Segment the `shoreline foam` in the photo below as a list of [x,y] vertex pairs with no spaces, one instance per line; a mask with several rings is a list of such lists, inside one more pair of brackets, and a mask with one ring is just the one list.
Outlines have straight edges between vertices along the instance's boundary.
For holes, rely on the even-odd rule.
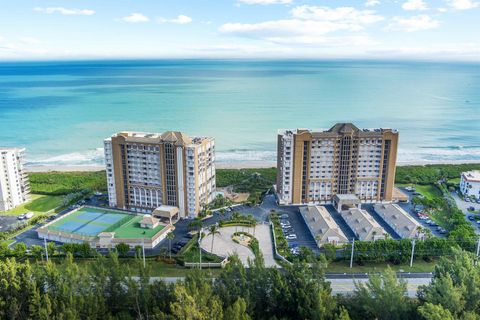
[[[27,172],[55,172],[53,171],[62,172],[92,172],[105,170],[105,166],[83,166],[79,165],[77,166],[63,165],[38,165],[34,166],[25,166]],[[276,167],[276,161],[240,161],[238,162],[224,162],[216,163],[216,169],[244,169],[267,168]],[[457,160],[435,161],[419,160],[417,161],[409,161],[397,162],[397,166],[431,165],[452,164],[480,164],[480,161],[476,160]]]

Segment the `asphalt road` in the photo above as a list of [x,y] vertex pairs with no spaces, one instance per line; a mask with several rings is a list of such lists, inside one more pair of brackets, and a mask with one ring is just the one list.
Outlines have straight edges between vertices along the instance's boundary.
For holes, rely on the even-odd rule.
[[[332,295],[345,295],[352,294],[355,290],[355,283],[366,283],[368,280],[368,276],[360,274],[358,275],[353,274],[348,276],[338,276],[331,274],[327,274],[326,279],[330,284],[332,291]],[[418,288],[423,285],[428,285],[431,280],[431,274],[411,274],[411,276],[402,278],[407,282],[407,296],[411,297],[415,297],[417,293]],[[149,280],[152,282],[159,281],[161,280],[170,283],[174,283],[180,280],[184,280],[184,277],[153,277]],[[402,277],[402,273],[397,276]]]

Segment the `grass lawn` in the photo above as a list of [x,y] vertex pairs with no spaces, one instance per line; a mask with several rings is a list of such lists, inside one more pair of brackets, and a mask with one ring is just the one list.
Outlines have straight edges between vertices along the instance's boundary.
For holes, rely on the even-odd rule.
[[0,215],[18,215],[23,214],[30,211],[36,214],[44,213],[49,211],[61,205],[64,196],[51,196],[47,195],[31,194],[30,197],[30,201],[15,208],[7,211],[0,211]]
[[446,182],[453,184],[457,185],[457,187],[460,183],[461,179],[459,176],[458,178],[447,179],[449,180]]
[[[416,191],[422,194],[426,198],[431,200],[435,198],[442,197],[442,194],[440,190],[434,185],[428,184],[430,185],[420,185],[416,184],[415,187]],[[396,184],[397,187],[403,187],[412,186],[411,184]]]
[[[162,261],[156,261],[155,259],[147,258],[146,261],[147,267],[150,271],[150,276],[157,277],[184,277],[193,272],[194,269],[186,268],[178,265],[172,264],[168,264]],[[137,270],[143,266],[143,262],[141,261],[130,258],[119,258],[121,265],[131,269],[133,274],[138,274]],[[91,259],[75,259],[75,261],[80,267],[89,268],[94,261]],[[203,269],[209,274],[213,277],[218,276],[221,269]],[[32,266],[38,266],[44,263],[42,261],[36,262],[32,260]],[[58,267],[61,268],[61,262],[63,261],[63,257],[62,259],[55,259],[54,261],[58,263]]]
[[392,270],[399,272],[433,272],[437,261],[427,262],[420,260],[414,260],[412,268],[408,264],[404,264],[396,265],[384,263],[365,263],[365,265],[361,266],[354,263],[351,270],[349,266],[350,261],[337,261],[329,263],[326,272],[329,273],[363,273],[380,272],[385,270],[389,265]]
[[164,225],[159,225],[153,229],[141,228],[140,223],[144,216],[135,216],[131,220],[117,228],[112,231],[115,232],[115,238],[151,238],[165,227]]

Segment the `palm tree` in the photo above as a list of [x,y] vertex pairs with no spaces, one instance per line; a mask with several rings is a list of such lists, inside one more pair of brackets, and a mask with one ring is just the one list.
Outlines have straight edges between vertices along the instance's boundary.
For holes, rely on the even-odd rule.
[[174,232],[169,232],[171,233],[168,233],[166,237],[169,241],[169,251],[170,261],[172,258],[172,253],[171,242],[175,237],[173,233]]
[[209,227],[209,235],[212,235],[212,238],[211,251],[213,254],[214,238],[216,234],[220,234],[219,228],[218,224],[214,224]]

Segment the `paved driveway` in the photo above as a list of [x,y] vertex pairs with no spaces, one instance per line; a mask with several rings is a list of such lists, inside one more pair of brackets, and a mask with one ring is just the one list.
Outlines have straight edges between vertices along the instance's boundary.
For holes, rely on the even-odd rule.
[[234,226],[219,228],[220,234],[217,234],[213,240],[213,251],[212,248],[212,235],[208,235],[202,239],[201,244],[202,249],[220,256],[228,256],[233,254],[237,254],[244,265],[248,266],[248,259],[253,260],[256,258],[250,248],[237,243],[232,240],[233,233],[237,231],[243,231],[251,234],[255,233],[255,236],[258,240],[260,249],[264,257],[266,267],[278,266],[273,257],[273,246],[270,234],[269,226],[265,224],[259,224],[255,229],[247,227],[236,227]]

